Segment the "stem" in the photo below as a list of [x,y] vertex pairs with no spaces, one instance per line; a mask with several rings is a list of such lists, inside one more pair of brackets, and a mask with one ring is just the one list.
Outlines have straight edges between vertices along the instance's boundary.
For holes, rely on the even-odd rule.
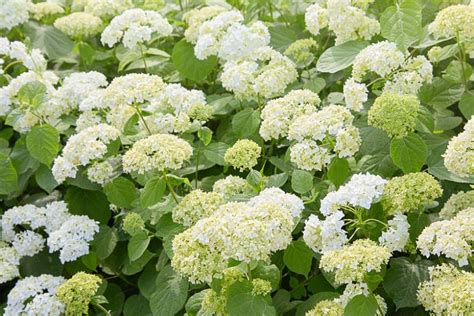
[[200,153],[200,149],[199,147],[196,155],[195,176],[195,189],[197,189],[198,183],[198,173]]
[[459,36],[459,32],[457,32],[456,39],[459,50],[460,60],[462,74],[462,78],[465,88],[467,88],[468,83],[467,79],[465,75],[465,68],[464,63],[466,59],[466,55],[465,53],[464,46]]
[[163,170],[163,179],[164,179],[167,186],[174,200],[177,204],[179,203],[175,192],[172,187],[168,180],[166,172],[166,170]]
[[140,44],[142,43],[138,43],[138,45],[140,49],[141,56],[143,60],[144,64],[145,73],[148,73],[148,69],[145,56],[142,45]]
[[22,62],[18,60],[17,60],[15,61],[14,61],[10,63],[3,69],[4,73],[6,73],[8,69],[17,64],[19,64]]
[[361,228],[357,228],[353,233],[348,240],[350,241],[355,235],[359,230]]
[[148,126],[144,117],[139,106],[137,105],[132,106],[135,108],[138,115],[145,127],[149,135],[152,135],[151,131]]
[[105,315],[110,316],[111,316],[111,313],[100,304],[95,304],[95,306],[99,308],[99,309],[105,313]]
[[387,224],[382,222],[379,220],[372,218],[370,219],[368,219],[364,221],[364,224],[368,222],[376,222],[383,225],[383,226],[387,228],[388,226]]

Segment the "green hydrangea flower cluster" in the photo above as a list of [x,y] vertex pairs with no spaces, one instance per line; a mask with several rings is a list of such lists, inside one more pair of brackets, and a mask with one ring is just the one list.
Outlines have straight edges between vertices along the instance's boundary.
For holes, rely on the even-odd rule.
[[83,272],[78,272],[70,279],[58,287],[56,294],[60,301],[65,304],[65,314],[68,316],[76,316],[86,314],[88,314],[89,305],[93,297],[96,293],[101,283],[101,279],[97,276]]

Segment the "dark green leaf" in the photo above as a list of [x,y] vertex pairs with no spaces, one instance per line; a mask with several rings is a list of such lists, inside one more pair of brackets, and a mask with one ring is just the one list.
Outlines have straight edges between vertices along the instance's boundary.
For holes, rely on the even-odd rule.
[[235,114],[232,120],[232,128],[235,133],[240,137],[246,137],[250,136],[256,132],[260,124],[260,112],[251,108],[247,108],[242,111]]
[[366,296],[362,294],[354,297],[349,301],[344,310],[344,316],[375,316],[378,309],[378,304],[376,299],[373,294]]
[[344,183],[345,179],[346,180],[350,173],[349,163],[348,163],[347,159],[335,157],[332,161],[329,167],[327,174],[329,180],[337,187]]
[[150,306],[153,315],[158,316],[173,316],[179,312],[184,306],[187,299],[188,286],[188,282],[175,273],[173,269],[168,265],[159,273],[156,282],[156,291],[151,295]]
[[303,194],[311,190],[313,186],[313,175],[310,173],[306,171],[302,170],[295,170],[292,174],[291,183],[292,189],[296,192],[302,194]]
[[99,191],[95,191],[85,190],[75,187],[69,187],[66,192],[64,200],[65,200],[71,213],[81,215],[86,215],[102,223],[107,223],[110,217],[111,213],[108,202],[106,197],[103,193]]
[[42,125],[33,127],[26,137],[26,144],[27,148],[31,155],[33,157],[45,165],[50,166],[51,163],[55,158],[59,151],[59,132],[53,127],[49,125]]
[[403,138],[398,139],[396,138],[392,139],[390,146],[390,156],[395,164],[406,173],[415,172],[419,171],[425,163],[428,153],[427,147],[421,137],[413,133]]
[[129,240],[128,245],[128,253],[130,261],[134,261],[140,258],[143,254],[147,248],[149,244],[151,239],[150,238],[146,232],[141,232],[137,234],[136,234]]
[[37,170],[35,174],[35,179],[38,185],[47,192],[50,193],[58,186],[58,184],[54,178],[50,169],[46,166],[42,164]]
[[304,242],[300,240],[296,240],[291,243],[285,250],[283,259],[285,263],[289,270],[296,273],[301,274],[306,276],[311,269],[313,256],[312,252]]
[[132,203],[135,199],[137,195],[136,189],[134,183],[124,177],[120,177],[115,179],[111,182],[106,184],[104,187],[104,192],[107,196],[108,200],[115,205],[119,207],[126,208],[130,208]]
[[13,164],[9,157],[4,153],[0,152],[0,194],[8,194],[14,191],[18,188],[18,178],[17,173]]
[[156,177],[151,179],[146,183],[144,188],[140,196],[140,203],[143,208],[146,208],[156,204],[160,201],[166,188],[166,182],[160,177]]
[[271,300],[261,296],[256,296],[252,294],[252,283],[249,281],[244,281],[242,282],[236,282],[229,286],[227,293],[227,303],[226,307],[229,314],[237,316],[276,316],[276,310],[271,304]]

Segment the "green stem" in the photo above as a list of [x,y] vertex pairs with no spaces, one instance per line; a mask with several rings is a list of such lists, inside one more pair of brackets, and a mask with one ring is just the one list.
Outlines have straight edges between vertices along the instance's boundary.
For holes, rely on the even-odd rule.
[[169,191],[173,198],[176,203],[178,204],[179,202],[177,198],[176,194],[167,177],[166,170],[163,170],[163,179],[164,179]]
[[462,42],[460,39],[459,32],[457,32],[456,39],[459,51],[461,68],[462,74],[462,78],[465,88],[467,88],[468,83],[467,79],[465,75],[465,68],[464,63],[466,60],[466,56],[463,43]]
[[383,225],[383,226],[387,228],[388,226],[387,224],[379,220],[372,218],[370,219],[368,219],[363,222],[364,224],[368,222],[376,222]]
[[95,304],[95,306],[99,308],[99,309],[105,313],[105,315],[110,316],[111,316],[111,313],[100,304]]
[[140,49],[141,56],[143,60],[144,64],[145,73],[148,73],[148,69],[145,56],[142,45],[140,44],[142,43],[138,43],[138,45]]
[[13,66],[17,64],[19,64],[22,62],[18,60],[17,60],[15,61],[14,61],[8,64],[3,70],[6,75],[7,70]]
[[198,183],[199,162],[200,154],[200,149],[199,147],[196,155],[195,176],[195,189],[197,189]]
[[149,135],[152,135],[151,131],[148,126],[142,112],[141,111],[140,107],[137,105],[132,106],[134,107],[139,117],[143,124]]

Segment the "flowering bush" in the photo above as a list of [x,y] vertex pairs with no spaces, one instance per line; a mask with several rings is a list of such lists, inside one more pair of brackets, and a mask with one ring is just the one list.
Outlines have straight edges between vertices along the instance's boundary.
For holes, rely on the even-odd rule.
[[0,0],[0,315],[40,315],[269,316],[273,315],[344,316],[405,315],[474,315],[474,118],[474,1],[370,0],[289,0],[265,1],[234,0]]

